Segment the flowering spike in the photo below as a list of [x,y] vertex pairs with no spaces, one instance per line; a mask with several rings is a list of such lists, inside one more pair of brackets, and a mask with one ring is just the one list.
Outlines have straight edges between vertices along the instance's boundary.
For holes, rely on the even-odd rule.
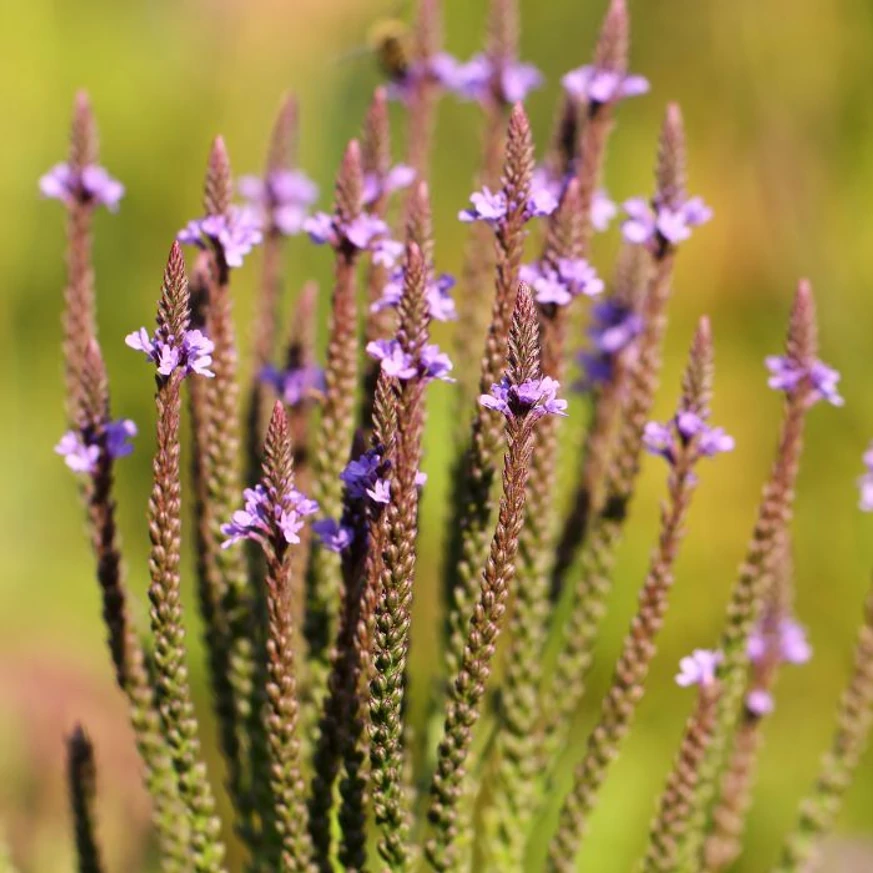
[[335,184],[335,208],[338,221],[343,224],[348,224],[358,217],[361,211],[363,184],[363,174],[361,150],[357,140],[352,140],[347,146]]
[[612,0],[602,26],[595,50],[594,63],[596,68],[623,74],[628,70],[629,19],[625,0]]
[[418,59],[430,59],[439,52],[442,41],[441,0],[419,0],[414,33],[414,42],[415,54]]
[[713,346],[711,326],[708,317],[704,316],[699,319],[690,354],[690,360],[683,379],[681,408],[704,419],[708,417],[712,391],[713,367]]
[[511,63],[516,59],[518,52],[518,43],[519,17],[517,0],[491,0],[489,7],[487,26],[487,43],[486,52],[488,56],[499,65]]
[[267,160],[267,173],[290,169],[296,164],[296,159],[298,132],[298,106],[296,96],[292,94],[286,94],[282,101],[273,126]]
[[433,273],[434,247],[432,216],[430,200],[429,185],[423,180],[414,185],[410,193],[407,205],[407,237],[416,244],[421,252],[427,273]]
[[79,873],[101,873],[104,869],[102,854],[96,833],[95,797],[96,793],[96,769],[93,746],[88,736],[80,725],[76,725],[72,733],[67,740],[67,772],[71,806],[73,817]]
[[657,199],[659,206],[677,210],[686,202],[686,153],[684,125],[679,105],[671,102],[667,107],[661,133],[656,171]]
[[88,166],[96,165],[98,160],[99,143],[96,123],[88,94],[83,90],[76,93],[71,128],[69,166],[75,171],[80,172]]
[[799,366],[808,367],[817,359],[818,349],[817,324],[815,303],[810,282],[803,278],[798,284],[790,315],[786,348],[786,356]]
[[233,192],[233,186],[230,162],[223,136],[216,136],[212,144],[208,159],[204,187],[204,213],[209,216],[224,216],[229,213]]
[[171,336],[179,337],[185,334],[190,321],[188,283],[185,271],[185,263],[180,244],[175,240],[171,248],[163,279],[162,293],[158,303],[157,332],[163,341],[168,341]]
[[384,87],[380,87],[375,90],[365,117],[361,142],[361,161],[363,172],[373,174],[381,179],[387,175],[391,165],[390,132],[386,91]]

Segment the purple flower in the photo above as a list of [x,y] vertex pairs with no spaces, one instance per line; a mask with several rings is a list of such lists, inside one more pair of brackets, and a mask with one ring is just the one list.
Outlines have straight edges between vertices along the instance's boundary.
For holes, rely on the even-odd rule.
[[590,221],[596,231],[603,231],[607,230],[612,220],[618,214],[618,208],[603,189],[597,189],[592,200]]
[[403,251],[402,244],[388,238],[388,226],[384,221],[367,213],[362,213],[347,224],[343,224],[336,216],[322,212],[318,212],[304,221],[303,228],[315,244],[328,244],[335,248],[350,246],[358,250],[371,250],[375,262],[387,267],[392,267]]
[[371,499],[375,503],[386,505],[390,502],[390,480],[379,477],[373,484],[371,488],[366,489],[366,493]]
[[[470,198],[473,207],[460,211],[458,216],[461,221],[468,223],[479,221],[483,221],[493,226],[499,225],[507,216],[507,203],[505,194],[501,191],[493,192],[486,186],[479,192],[474,192]],[[552,214],[558,208],[558,201],[554,194],[547,188],[532,188],[525,210],[525,220]]]
[[367,353],[376,360],[380,361],[382,370],[388,375],[401,380],[408,380],[417,376],[426,382],[434,380],[451,382],[455,381],[449,375],[453,365],[447,354],[441,352],[436,344],[428,344],[423,348],[418,366],[410,354],[403,351],[398,339],[383,339],[369,342],[366,348]]
[[[448,321],[457,319],[457,313],[454,301],[449,293],[455,284],[455,278],[448,274],[441,274],[437,277],[428,279],[426,289],[426,293],[430,317],[438,321]],[[404,278],[404,271],[401,266],[392,271],[379,299],[372,304],[370,308],[372,312],[379,312],[387,308],[395,307],[399,304],[403,294]]]
[[96,165],[88,165],[78,172],[65,163],[59,163],[39,179],[39,188],[44,197],[60,200],[69,206],[76,200],[105,206],[112,212],[117,211],[121,199],[125,192],[124,186],[117,180],[111,177],[103,167]]
[[606,383],[612,378],[615,360],[642,332],[644,325],[641,317],[629,308],[614,299],[610,299],[593,307],[593,323],[587,332],[593,343],[593,350],[580,352],[578,359],[585,373],[583,380],[575,386],[579,390],[589,390],[598,384]]
[[[318,508],[316,502],[307,498],[300,492],[293,488],[276,502],[273,519],[270,512],[271,501],[268,492],[262,484],[244,490],[244,508],[233,513],[230,522],[221,526],[221,531],[226,538],[221,547],[226,548],[244,539],[249,539],[263,544],[269,541],[278,531],[288,544],[300,543],[299,532],[303,525],[303,517],[314,514]],[[285,503],[289,507],[285,509],[279,508]]]
[[253,176],[244,176],[239,179],[238,186],[239,192],[246,201],[248,208],[258,214],[263,226],[273,227],[284,235],[295,235],[301,231],[310,206],[315,202],[318,196],[318,187],[307,175],[299,171],[281,169],[272,171],[264,178]]
[[362,200],[364,205],[368,206],[384,196],[388,196],[395,191],[408,187],[415,180],[416,172],[413,167],[402,164],[398,164],[390,169],[382,179],[378,173],[366,173],[363,181]]
[[530,415],[535,420],[549,414],[566,416],[567,401],[556,396],[560,386],[558,382],[550,377],[527,381],[519,385],[511,384],[505,376],[501,382],[493,385],[489,394],[480,395],[479,402],[483,407],[498,411],[508,418]]
[[262,369],[259,377],[262,382],[272,385],[285,404],[291,407],[296,406],[314,397],[323,392],[325,386],[323,369],[315,365],[309,364],[295,367],[291,367],[281,370],[269,365]]
[[[101,452],[101,441],[97,436],[90,433],[83,435],[80,431],[70,430],[65,433],[55,447],[55,452],[64,458],[66,464],[73,472],[92,474],[96,472]],[[134,422],[128,419],[121,419],[106,423],[102,434],[107,454],[110,458],[115,459],[129,455],[134,449],[130,441],[137,433],[137,428]]]
[[626,201],[623,206],[628,217],[622,224],[622,232],[625,239],[630,243],[656,247],[661,239],[674,245],[688,239],[691,234],[691,229],[707,222],[712,218],[712,210],[706,206],[701,198],[696,197],[688,200],[675,209],[664,205],[655,204],[655,208],[643,198],[633,198]]
[[761,624],[749,635],[747,646],[747,654],[751,662],[757,664],[771,658],[781,662],[799,665],[807,662],[813,654],[803,626],[790,618],[786,617],[781,619],[774,631]]
[[452,362],[447,354],[441,351],[436,344],[428,344],[422,349],[420,364],[421,375],[424,381],[438,380],[452,383],[456,380],[449,375],[453,367]]
[[769,714],[773,711],[775,705],[772,695],[766,689],[754,689],[747,694],[745,701],[745,707],[751,714],[759,718]]
[[149,360],[157,364],[157,371],[160,376],[168,377],[178,368],[182,368],[184,376],[192,374],[213,378],[214,374],[209,368],[212,363],[213,342],[198,329],[186,330],[180,344],[172,334],[164,340],[156,334],[152,339],[145,328],[141,328],[125,337],[126,345],[145,354]]
[[[560,201],[569,182],[574,176],[572,170],[563,176],[553,174],[546,166],[539,166],[534,169],[531,186],[533,190],[548,190],[556,202]],[[600,232],[607,230],[612,220],[618,213],[618,208],[603,188],[595,191],[592,201],[590,218],[593,228]]]
[[569,304],[577,295],[595,296],[603,292],[604,284],[598,277],[595,270],[583,258],[573,259],[564,258],[559,260],[556,268],[543,260],[530,265],[523,265],[519,277],[533,287],[536,301],[542,305],[552,304],[559,306]]
[[[370,449],[357,458],[350,461],[340,475],[340,479],[345,483],[348,498],[355,500],[362,500],[368,497],[375,499],[374,494],[380,498],[387,495],[387,481],[379,476],[383,471],[383,461],[381,453],[376,449]],[[380,499],[376,502],[387,502]],[[386,484],[379,485],[380,481]]]
[[353,543],[355,531],[352,527],[339,523],[334,519],[324,519],[312,523],[312,530],[319,538],[320,544],[330,551],[338,553],[347,549]]
[[804,379],[808,379],[811,387],[810,403],[823,399],[835,406],[842,406],[844,402],[838,391],[839,373],[818,360],[814,362],[808,367],[804,367],[800,363],[785,356],[767,356],[765,363],[771,374],[768,384],[771,388],[788,392],[793,392]]
[[447,87],[460,97],[484,103],[492,97],[496,86],[498,99],[506,105],[524,101],[530,91],[540,87],[544,81],[540,71],[533,65],[520,62],[499,63],[496,67],[494,62],[485,55],[477,54],[464,64],[457,65],[447,78]]
[[254,247],[262,242],[263,238],[261,218],[254,209],[247,207],[231,206],[227,215],[212,215],[190,221],[177,235],[177,240],[181,243],[206,248],[206,240],[220,249],[228,267],[236,268],[241,266],[244,258]]
[[562,79],[563,88],[573,97],[590,104],[603,104],[615,102],[622,99],[647,93],[649,89],[649,83],[644,77],[637,75],[630,75],[606,69],[600,69],[591,65],[586,65],[568,72]]
[[687,446],[693,438],[697,437],[697,451],[701,457],[711,457],[720,453],[732,451],[735,445],[734,439],[725,433],[724,429],[710,427],[698,414],[683,410],[667,424],[651,422],[645,426],[643,437],[643,445],[650,453],[664,457],[671,465],[676,463],[678,446]]
[[866,468],[865,474],[859,478],[858,482],[860,493],[859,508],[865,512],[873,512],[873,442],[863,456],[863,461]]
[[680,659],[680,671],[676,677],[676,683],[682,687],[688,687],[694,685],[698,685],[703,688],[709,687],[715,682],[717,666],[723,661],[722,652],[698,649],[689,656]]
[[423,61],[416,61],[411,64],[399,80],[389,83],[387,90],[388,98],[407,102],[417,86],[423,81],[430,81],[440,85],[448,90],[455,90],[458,82],[458,72],[461,66],[455,58],[447,53],[440,52]]

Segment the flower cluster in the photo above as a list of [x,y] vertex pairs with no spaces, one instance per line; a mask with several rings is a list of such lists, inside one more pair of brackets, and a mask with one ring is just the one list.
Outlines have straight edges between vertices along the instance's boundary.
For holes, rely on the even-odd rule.
[[133,450],[131,439],[137,435],[137,428],[134,422],[128,419],[121,419],[106,423],[100,435],[89,430],[86,434],[77,430],[67,431],[55,447],[55,452],[64,458],[66,465],[75,473],[92,474],[96,472],[103,445],[109,458],[115,459],[129,455]]
[[[318,511],[318,504],[293,488],[283,499],[273,502],[264,486],[260,484],[244,490],[244,508],[233,513],[231,521],[221,526],[221,532],[226,538],[222,544],[222,548],[227,548],[238,542],[247,539],[263,544],[269,542],[278,530],[288,544],[300,543],[299,532],[303,526],[303,518]],[[289,509],[281,509],[281,505],[287,505]]]
[[697,685],[703,688],[711,687],[715,683],[717,669],[723,659],[722,653],[718,651],[696,649],[690,655],[680,659],[680,671],[676,677],[676,683],[683,688]]
[[244,257],[263,240],[262,222],[256,210],[248,207],[231,206],[226,215],[209,215],[199,219],[191,220],[177,235],[177,239],[181,244],[192,245],[205,249],[210,244],[220,249],[225,262],[228,267],[236,268],[242,265]]
[[575,99],[594,105],[613,103],[626,98],[647,93],[650,87],[647,79],[639,75],[631,75],[606,69],[601,69],[591,65],[585,65],[569,72],[562,77],[562,84],[566,92]]
[[403,350],[398,340],[392,339],[371,341],[365,349],[371,357],[380,362],[382,371],[387,375],[402,380],[418,378],[426,382],[437,380],[452,382],[456,381],[449,375],[453,365],[447,354],[441,352],[438,346],[434,344],[425,345],[417,362]]
[[407,66],[403,73],[388,85],[387,92],[389,99],[407,102],[421,82],[428,81],[435,83],[448,90],[455,90],[458,86],[458,71],[462,66],[456,58],[446,52],[440,52],[427,59],[414,61]]
[[[804,664],[811,658],[812,650],[803,627],[792,619],[784,617],[773,627],[769,627],[764,620],[750,634],[747,644],[747,655],[753,667],[766,671],[769,666],[781,663]],[[774,703],[772,695],[766,687],[753,687],[745,697],[746,710],[757,717],[762,717],[773,711]]]
[[355,500],[363,500],[369,497],[374,503],[388,504],[390,497],[390,481],[383,477],[384,465],[382,454],[378,449],[370,449],[348,463],[340,475],[340,479],[345,483],[348,498]]
[[541,86],[543,82],[542,73],[534,65],[521,62],[497,62],[483,54],[477,54],[465,63],[457,65],[448,78],[448,88],[459,96],[466,99],[484,103],[495,97],[502,103],[509,105],[525,100],[529,92]]
[[[473,207],[459,211],[459,220],[467,223],[481,221],[493,226],[499,225],[506,219],[508,208],[506,196],[502,191],[493,192],[487,187],[483,187],[481,191],[475,192],[469,197]],[[533,188],[525,208],[525,219],[529,220],[533,218],[551,215],[558,208],[558,201],[554,194],[547,186],[543,188]]]
[[355,533],[354,528],[330,518],[326,518],[315,522],[311,526],[313,531],[318,537],[323,547],[330,551],[339,553],[349,548],[354,541]]
[[699,414],[688,411],[679,412],[667,425],[649,421],[644,430],[643,442],[647,452],[664,457],[671,465],[676,463],[680,447],[685,448],[696,438],[696,449],[698,456],[711,457],[717,454],[732,451],[735,445],[735,440],[719,427],[710,427]]
[[328,244],[335,248],[347,246],[359,251],[370,250],[374,263],[389,268],[394,267],[403,252],[403,244],[390,238],[388,225],[381,219],[364,212],[346,224],[336,216],[323,212],[318,212],[303,222],[303,228],[313,242],[320,245]]
[[591,297],[602,293],[604,284],[594,269],[584,258],[560,258],[555,266],[543,260],[529,265],[523,265],[519,277],[533,288],[536,301],[542,305],[553,305],[562,306],[571,302],[576,296],[583,295]]
[[[612,220],[618,214],[618,208],[604,189],[600,188],[595,191],[592,199],[590,217],[592,227],[599,232],[607,230]],[[560,201],[569,182],[576,174],[571,171],[564,175],[552,173],[546,166],[538,166],[534,171],[531,186],[533,190],[545,189],[549,191],[557,201]]]
[[869,512],[873,512],[873,442],[863,456],[863,460],[866,470],[864,474],[859,478],[858,482],[860,493],[859,507],[862,511]]
[[295,235],[301,231],[309,209],[318,198],[318,187],[307,175],[300,171],[282,169],[269,172],[265,178],[250,175],[241,177],[238,182],[238,190],[246,202],[247,209],[258,217],[263,227],[273,227],[280,233],[286,235]]
[[183,371],[183,376],[194,374],[212,378],[215,374],[208,368],[212,365],[213,342],[198,329],[186,330],[180,340],[172,335],[164,338],[157,333],[152,338],[144,327],[125,336],[125,344],[131,348],[143,352],[149,360],[156,364],[158,374],[167,378],[178,368]]
[[[426,296],[430,318],[437,321],[451,321],[457,319],[457,312],[454,300],[449,293],[456,283],[455,277],[444,273],[438,276],[429,278],[426,284]],[[405,276],[403,267],[397,267],[392,271],[379,299],[370,306],[372,312],[379,312],[387,308],[392,308],[398,306],[403,294]]]
[[96,165],[89,165],[77,171],[66,163],[59,163],[39,179],[39,189],[44,197],[61,200],[68,206],[75,202],[82,202],[105,206],[111,211],[116,211],[125,191],[123,184],[109,175],[103,167]]
[[493,384],[489,394],[480,395],[479,404],[486,408],[496,410],[509,419],[530,416],[535,420],[549,414],[553,415],[566,416],[567,401],[558,397],[557,393],[560,386],[557,380],[547,377],[527,381],[517,385],[511,383],[505,376],[500,383]]
[[583,390],[608,381],[612,378],[615,362],[619,354],[629,347],[642,332],[644,326],[642,318],[630,308],[613,299],[597,304],[592,311],[593,320],[588,332],[593,344],[593,350],[580,352],[579,361],[585,372],[585,377],[578,387]]
[[835,406],[843,406],[844,400],[837,390],[840,377],[839,372],[817,360],[808,367],[804,367],[801,363],[786,356],[767,356],[766,365],[771,375],[767,383],[772,389],[793,392],[803,380],[808,379],[811,390],[810,401],[814,402],[823,399]]
[[674,245],[684,241],[690,237],[692,228],[702,225],[712,218],[712,211],[701,198],[695,197],[687,200],[676,208],[655,202],[654,206],[643,198],[633,198],[626,201],[623,205],[628,217],[622,224],[622,234],[629,243],[645,245],[651,248],[658,246],[660,242],[665,241]]
[[369,206],[383,196],[387,196],[394,192],[408,187],[415,180],[416,172],[413,167],[403,164],[399,164],[389,169],[383,177],[376,173],[366,173],[363,178],[362,201],[365,206]]
[[298,366],[291,366],[281,370],[271,365],[265,366],[260,372],[259,377],[261,382],[272,385],[276,392],[287,406],[294,407],[310,399],[314,399],[324,391],[325,384],[323,368],[309,364]]

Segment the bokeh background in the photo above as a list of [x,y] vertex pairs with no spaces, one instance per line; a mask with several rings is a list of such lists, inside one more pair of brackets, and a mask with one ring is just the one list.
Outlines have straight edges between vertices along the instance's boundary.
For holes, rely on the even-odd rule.
[[[141,360],[122,345],[125,332],[151,322],[164,259],[175,230],[199,213],[202,170],[210,138],[223,132],[237,172],[260,170],[273,114],[283,91],[295,90],[301,103],[301,164],[327,192],[344,144],[356,131],[379,73],[363,47],[369,26],[380,17],[410,11],[378,0],[30,0],[0,5],[0,395],[3,399],[0,553],[0,825],[21,870],[52,873],[74,869],[62,781],[62,738],[76,719],[83,718],[98,743],[102,823],[115,869],[137,869],[146,813],[121,703],[109,670],[95,584],[74,483],[52,448],[64,426],[59,342],[63,255],[63,209],[37,197],[36,178],[65,154],[69,112],[76,88],[88,88],[101,126],[103,163],[128,186],[119,215],[97,215],[95,248],[101,338],[111,375],[114,411],[141,424],[137,453],[119,466],[119,505],[133,590],[142,598],[146,582],[146,508],[151,442],[151,379]],[[816,652],[810,665],[785,669],[766,742],[741,872],[768,870],[830,736],[873,559],[873,522],[856,511],[860,455],[873,434],[873,312],[870,201],[873,180],[873,5],[866,0],[638,0],[633,4],[633,68],[652,79],[652,93],[621,106],[605,176],[615,199],[649,192],[657,130],[666,100],[681,102],[688,126],[691,189],[713,205],[717,220],[696,233],[679,258],[658,414],[666,416],[676,399],[680,368],[697,317],[711,315],[718,349],[714,419],[737,437],[737,450],[705,467],[679,566],[673,605],[636,727],[607,784],[586,849],[588,871],[626,871],[642,849],[647,823],[692,701],[671,682],[680,655],[715,642],[774,444],[781,399],[766,388],[762,356],[780,349],[792,289],[801,274],[811,278],[818,295],[823,358],[843,373],[845,408],[816,408],[811,415],[796,516],[797,610]],[[537,140],[545,143],[563,72],[588,60],[605,2],[522,0],[522,56],[543,68],[549,84],[528,101]],[[660,460],[646,460],[591,686],[567,760],[578,757],[633,606],[653,539],[665,472]],[[432,183],[440,269],[458,270],[464,237],[455,215],[465,203],[478,158],[479,110],[448,98],[442,104]],[[424,688],[434,663],[441,499],[446,485],[451,389],[435,388],[428,437],[426,528],[415,612],[414,678]],[[486,0],[445,0],[446,44],[464,58],[481,45]],[[873,756],[868,755],[839,821],[840,831],[852,838],[873,838]],[[290,244],[287,273],[292,290],[310,276],[329,282],[329,253],[297,238]],[[241,334],[245,338],[259,259],[253,256],[235,278]],[[619,236],[616,227],[596,241],[595,261],[607,275]],[[202,697],[203,660],[195,647],[191,666]],[[566,427],[582,429],[581,412]],[[869,855],[856,870],[873,870]]]

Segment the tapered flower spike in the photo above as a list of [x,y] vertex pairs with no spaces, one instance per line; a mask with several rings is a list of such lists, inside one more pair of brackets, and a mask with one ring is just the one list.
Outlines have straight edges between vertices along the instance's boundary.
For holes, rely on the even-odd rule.
[[206,215],[226,215],[229,210],[233,195],[233,186],[230,162],[226,146],[222,136],[216,136],[212,144],[208,158],[204,189],[204,211]]
[[[312,493],[327,518],[338,518],[342,509],[342,483],[338,476],[345,465],[355,426],[355,397],[358,374],[356,287],[355,272],[359,251],[355,246],[340,245],[336,251],[335,284],[332,298],[325,378],[325,389],[318,448],[313,457]],[[307,575],[307,611],[305,632],[310,654],[311,684],[310,692],[319,712],[327,676],[330,640],[334,639],[340,600],[338,555],[315,545]],[[347,225],[361,214],[363,181],[360,146],[353,140],[347,147],[335,186],[335,215],[338,222]]]
[[[149,594],[155,648],[154,664],[160,710],[191,833],[190,856],[192,867],[199,873],[219,873],[223,868],[224,849],[220,839],[220,824],[215,812],[215,803],[201,755],[198,731],[185,662],[187,658],[180,594],[181,527],[180,446],[179,434],[181,403],[180,389],[187,370],[179,365],[166,376],[157,373],[157,449],[153,465],[154,481],[149,504],[149,529],[151,544],[149,563],[151,579]],[[178,249],[174,246],[167,266],[158,313],[156,337],[183,336],[187,328],[188,287],[185,277],[178,269]]]
[[96,785],[96,768],[92,743],[81,726],[77,725],[67,740],[67,774],[74,828],[79,873],[101,873],[104,869],[101,850],[97,837],[95,807]]
[[519,21],[518,5],[517,0],[490,0],[486,30],[486,53],[489,58],[496,59],[502,62],[511,62],[517,57],[518,49]]
[[629,18],[627,9],[626,0],[611,0],[606,16],[603,23],[595,50],[594,63],[596,68],[621,73],[626,73],[628,66],[629,38]]
[[297,99],[294,94],[286,94],[282,100],[272,130],[266,166],[267,172],[291,169],[296,164],[298,140],[298,117],[299,113]]
[[[435,109],[440,85],[430,76],[419,76],[411,93],[408,105],[407,161],[419,178],[427,178],[432,147]],[[419,0],[417,14],[413,32],[413,49],[415,61],[424,69],[431,68],[433,60],[441,50],[442,40],[441,0]]]
[[84,91],[80,91],[75,95],[73,116],[71,128],[69,161],[71,167],[80,171],[86,167],[97,163],[99,154],[99,141],[96,123],[88,94]]
[[823,758],[815,786],[801,805],[797,825],[785,842],[779,864],[774,869],[773,873],[805,873],[816,868],[822,840],[832,829],[842,805],[843,799],[860,762],[873,727],[873,590],[867,597],[863,622],[856,645],[853,667],[848,686],[843,693],[837,715],[837,724],[830,748]]
[[576,867],[576,857],[587,830],[588,817],[594,807],[609,766],[619,753],[621,744],[629,731],[637,706],[643,695],[650,664],[655,654],[657,637],[663,624],[674,579],[674,568],[696,481],[695,467],[707,451],[706,434],[714,432],[707,426],[712,385],[712,338],[708,319],[699,321],[683,382],[682,397],[673,422],[676,432],[669,457],[670,469],[667,500],[662,509],[659,539],[651,560],[649,572],[639,596],[639,605],[617,662],[611,685],[602,704],[600,718],[589,736],[586,752],[575,773],[573,787],[562,808],[557,832],[550,847],[548,867],[549,871],[573,871]]
[[[444,571],[445,579],[447,654],[447,676],[457,676],[463,654],[468,623],[477,595],[478,575],[487,557],[492,511],[491,492],[496,478],[501,436],[500,422],[479,406],[473,421],[469,446],[460,459],[455,478],[449,547]],[[533,148],[529,124],[521,104],[514,106],[509,125],[506,164],[503,180],[503,193],[508,207],[506,219],[497,228],[496,288],[491,319],[481,363],[479,391],[484,394],[499,380],[506,363],[507,343],[516,293],[524,242],[525,211],[529,196],[533,161]]]
[[659,203],[674,209],[679,207],[686,200],[686,152],[683,117],[680,108],[677,103],[670,103],[667,108],[662,130],[656,173],[656,179]]
[[436,769],[431,786],[431,799],[428,817],[433,827],[433,835],[426,845],[426,857],[431,867],[439,872],[455,868],[459,830],[458,814],[465,805],[465,772],[473,738],[473,729],[481,714],[483,700],[514,574],[519,534],[524,520],[526,488],[537,423],[549,414],[562,414],[566,404],[555,397],[555,382],[541,378],[538,349],[538,319],[529,288],[523,285],[518,290],[510,334],[506,378],[481,399],[484,408],[501,411],[506,418],[507,449],[503,469],[503,490],[496,527],[481,577],[477,603],[468,624],[462,656],[449,691],[443,737],[438,748]]

